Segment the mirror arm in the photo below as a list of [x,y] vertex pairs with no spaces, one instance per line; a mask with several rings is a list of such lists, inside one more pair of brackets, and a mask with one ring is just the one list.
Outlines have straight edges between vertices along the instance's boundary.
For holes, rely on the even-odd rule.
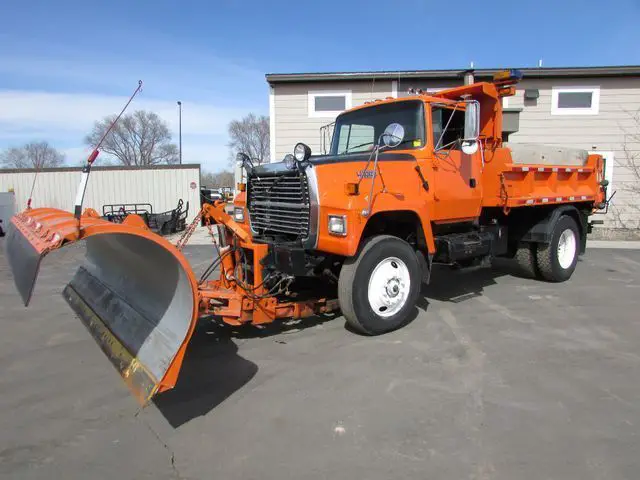
[[377,175],[378,161],[379,156],[380,146],[376,145],[375,150],[375,154],[373,170],[373,174],[371,182],[371,186],[370,191],[368,205],[367,209],[362,211],[362,217],[368,217],[371,213],[372,204],[373,200],[373,193],[375,181]]

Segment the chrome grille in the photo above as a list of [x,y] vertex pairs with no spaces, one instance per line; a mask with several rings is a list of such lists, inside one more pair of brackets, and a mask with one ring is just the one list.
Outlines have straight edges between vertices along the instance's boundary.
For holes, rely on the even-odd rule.
[[249,179],[249,189],[248,206],[252,228],[259,235],[283,235],[292,240],[304,239],[309,235],[310,201],[309,189],[306,175],[296,171],[272,176],[254,176]]

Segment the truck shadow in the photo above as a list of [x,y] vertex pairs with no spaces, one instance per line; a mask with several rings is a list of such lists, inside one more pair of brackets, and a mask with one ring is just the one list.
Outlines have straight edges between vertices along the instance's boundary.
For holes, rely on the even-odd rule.
[[[336,313],[309,317],[297,320],[279,321],[261,326],[247,326],[235,327],[217,324],[210,319],[204,318],[200,321],[189,344],[179,378],[175,388],[155,397],[154,403],[172,427],[176,428],[197,417],[204,416],[251,381],[258,371],[256,364],[238,355],[238,341],[255,338],[276,337],[276,342],[287,342],[278,335],[311,328],[335,319],[342,314]],[[428,285],[423,285],[417,307],[411,315],[410,324],[418,315],[420,310],[427,311],[430,299],[456,303],[482,295],[485,288],[496,284],[496,278],[507,275],[523,277],[511,261],[498,260],[489,268],[482,267],[454,270],[447,266],[435,265],[432,274],[433,281]],[[356,334],[361,334],[353,330],[345,322],[345,328]]]
[[419,307],[425,310],[430,298],[440,301],[458,303],[482,295],[485,288],[497,284],[496,279],[505,276],[512,276],[525,279],[530,277],[521,272],[514,261],[509,259],[495,259],[490,267],[476,267],[461,269],[456,269],[443,265],[434,265],[430,285],[422,285]]
[[[268,337],[313,327],[336,318],[338,314],[329,314],[292,321],[276,322],[259,327],[250,325],[237,327],[215,323],[211,318],[204,318],[200,320],[189,344],[176,386],[172,389],[155,397],[153,402],[172,427],[177,428],[193,419],[207,414],[225,400],[248,384],[258,372],[258,365],[238,355],[237,341],[252,338]],[[285,340],[275,340],[284,343]]]
[[261,325],[249,325],[236,327],[230,326],[224,326],[218,327],[227,331],[227,334],[234,338],[241,339],[261,338],[274,336],[280,334],[292,333],[298,331],[317,326],[330,321],[340,316],[340,313],[330,313],[326,314],[316,315],[294,320],[279,320],[272,323]]
[[184,362],[176,385],[173,389],[156,396],[153,400],[156,406],[172,427],[176,428],[197,417],[205,415],[248,383],[258,371],[258,365],[238,355],[238,347],[231,335],[210,322],[201,321],[198,325],[187,349]]

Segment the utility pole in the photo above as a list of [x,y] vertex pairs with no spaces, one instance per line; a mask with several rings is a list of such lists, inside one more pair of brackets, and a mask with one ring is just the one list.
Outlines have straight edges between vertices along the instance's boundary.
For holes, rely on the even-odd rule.
[[177,101],[178,108],[179,112],[179,164],[182,164],[182,105],[181,101]]

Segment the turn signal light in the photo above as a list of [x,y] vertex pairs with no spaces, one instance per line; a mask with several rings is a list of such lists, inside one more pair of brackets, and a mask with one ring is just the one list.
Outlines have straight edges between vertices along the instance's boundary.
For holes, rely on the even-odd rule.
[[356,183],[346,183],[345,186],[345,193],[348,195],[358,195],[359,191],[359,185]]
[[237,185],[237,189],[242,192],[245,192],[246,190],[246,183],[238,183]]

